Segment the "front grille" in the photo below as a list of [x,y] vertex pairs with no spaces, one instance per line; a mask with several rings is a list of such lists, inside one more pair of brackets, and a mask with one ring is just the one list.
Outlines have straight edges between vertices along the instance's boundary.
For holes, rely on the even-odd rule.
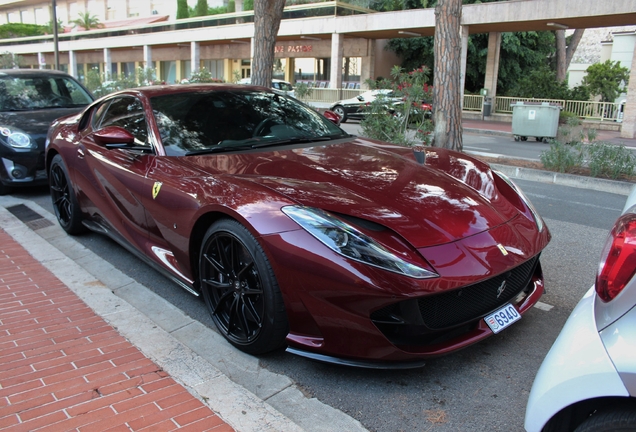
[[[533,273],[538,260],[537,256],[508,272],[479,283],[467,286],[460,289],[418,299],[418,306],[425,326],[431,329],[439,329],[451,327],[486,315],[490,312],[507,303],[521,292],[528,284]],[[498,292],[504,283],[502,292]]]
[[539,259],[538,255],[505,273],[484,281],[447,292],[422,297],[416,300],[408,300],[391,305],[374,312],[370,318],[385,330],[387,324],[389,327],[409,325],[425,326],[429,332],[457,326],[481,318],[514,298],[528,286]]

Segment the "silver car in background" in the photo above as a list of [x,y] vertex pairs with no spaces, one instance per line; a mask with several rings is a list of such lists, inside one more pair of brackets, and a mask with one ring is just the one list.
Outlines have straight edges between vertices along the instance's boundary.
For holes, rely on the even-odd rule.
[[621,217],[617,220],[609,235],[601,256],[596,282],[576,306],[540,367],[531,390],[526,412],[525,427],[528,432],[567,432],[636,431],[636,276],[636,185],[628,198]]

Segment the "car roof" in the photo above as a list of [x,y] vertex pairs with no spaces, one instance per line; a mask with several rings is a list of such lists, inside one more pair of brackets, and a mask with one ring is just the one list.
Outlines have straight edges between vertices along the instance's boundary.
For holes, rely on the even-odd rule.
[[66,77],[70,77],[70,75],[64,72],[55,70],[41,69],[0,69],[0,76],[26,77],[60,76]]
[[197,92],[233,90],[240,91],[253,90],[257,91],[272,92],[271,89],[259,86],[235,84],[221,83],[202,83],[198,84],[174,84],[149,86],[126,89],[106,95],[105,98],[109,98],[117,95],[126,94],[132,94],[143,95],[150,98],[151,97],[173,94]]

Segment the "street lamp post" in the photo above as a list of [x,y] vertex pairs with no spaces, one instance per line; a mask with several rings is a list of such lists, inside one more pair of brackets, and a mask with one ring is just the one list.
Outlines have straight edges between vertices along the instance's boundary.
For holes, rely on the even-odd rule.
[[56,8],[56,0],[52,0],[52,20],[53,20],[52,24],[54,36],[54,64],[55,70],[59,70],[59,58],[58,35],[58,30]]

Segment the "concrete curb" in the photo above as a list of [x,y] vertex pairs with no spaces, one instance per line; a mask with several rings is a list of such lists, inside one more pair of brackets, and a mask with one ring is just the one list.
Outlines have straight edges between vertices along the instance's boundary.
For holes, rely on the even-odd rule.
[[[334,432],[339,431],[366,431],[361,423],[344,413],[302,393],[289,378],[260,367],[258,358],[243,353],[234,348],[218,333],[189,317],[176,307],[126,275],[66,234],[58,224],[55,216],[36,204],[4,195],[0,200],[0,226],[106,321],[196,397],[206,404],[237,431],[253,432],[298,431]],[[23,203],[49,222],[33,229],[13,216],[6,208]]]
[[497,130],[477,129],[475,128],[463,128],[463,132],[466,133],[474,134],[478,135],[497,136],[510,137],[511,139],[514,135],[510,132],[503,131]]

